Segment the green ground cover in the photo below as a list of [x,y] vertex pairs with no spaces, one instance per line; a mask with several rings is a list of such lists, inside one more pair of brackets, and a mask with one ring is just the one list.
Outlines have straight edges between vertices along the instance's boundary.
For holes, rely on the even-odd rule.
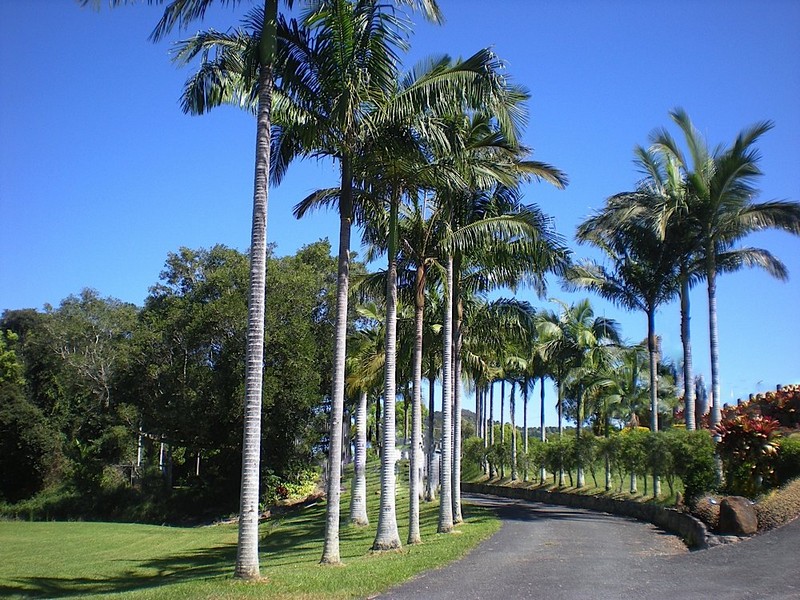
[[[232,579],[236,548],[236,525],[228,524],[183,528],[128,524],[77,522],[0,522],[0,596],[15,598],[31,597],[132,598],[272,598],[319,599],[367,597],[420,573],[457,559],[498,529],[501,523],[489,512],[475,507],[464,507],[466,521],[451,535],[437,535],[438,503],[421,504],[421,529],[424,543],[389,553],[370,553],[377,522],[378,464],[369,463],[369,500],[370,528],[343,527],[341,531],[341,553],[344,567],[319,566],[324,524],[324,500],[272,518],[261,524],[262,582],[246,583]],[[398,485],[398,521],[402,541],[407,538],[407,486]],[[342,515],[346,517],[350,494],[342,494]]]

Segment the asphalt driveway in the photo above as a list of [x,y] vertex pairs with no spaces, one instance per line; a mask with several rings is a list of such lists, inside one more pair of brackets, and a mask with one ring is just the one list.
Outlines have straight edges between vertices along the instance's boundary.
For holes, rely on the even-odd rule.
[[656,598],[660,600],[674,598],[697,600],[791,599],[800,600],[800,519],[780,529],[737,543],[690,553],[678,538],[651,525],[622,517],[570,508],[476,494],[464,494],[464,501],[493,508],[503,521],[502,529],[463,559],[441,569],[429,572],[384,594],[379,598],[399,600],[441,599],[466,600],[474,599],[611,600]]

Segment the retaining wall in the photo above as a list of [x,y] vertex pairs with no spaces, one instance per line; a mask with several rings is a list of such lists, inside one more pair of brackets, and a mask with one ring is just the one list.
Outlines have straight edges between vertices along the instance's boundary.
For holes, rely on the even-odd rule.
[[616,499],[606,497],[575,494],[544,490],[473,483],[461,483],[462,491],[467,492],[488,494],[515,499],[520,499],[584,509],[624,516],[651,523],[682,538],[690,549],[705,549],[709,547],[709,535],[706,526],[698,519],[688,514],[650,504]]

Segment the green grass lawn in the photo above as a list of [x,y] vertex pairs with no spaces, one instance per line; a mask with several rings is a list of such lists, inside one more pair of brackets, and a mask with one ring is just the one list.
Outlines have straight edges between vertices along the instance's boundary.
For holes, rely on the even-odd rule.
[[[0,596],[13,598],[32,597],[211,598],[358,598],[376,594],[427,569],[438,567],[458,558],[497,530],[501,524],[490,512],[466,505],[465,522],[451,535],[437,535],[438,503],[421,504],[422,544],[387,553],[370,553],[377,525],[377,463],[369,463],[369,502],[371,526],[362,529],[344,525],[341,531],[341,556],[345,566],[320,566],[325,510],[324,501],[271,519],[262,524],[261,559],[263,581],[253,584],[232,579],[236,548],[236,526],[229,524],[189,528],[162,527],[146,525],[78,522],[0,522]],[[407,538],[407,486],[399,482],[397,502],[401,541]],[[349,493],[342,494],[343,522],[348,515]]]

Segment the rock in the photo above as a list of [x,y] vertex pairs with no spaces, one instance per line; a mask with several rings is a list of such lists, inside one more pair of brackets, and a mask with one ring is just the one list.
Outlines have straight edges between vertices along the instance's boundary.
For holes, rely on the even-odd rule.
[[758,524],[757,515],[754,504],[748,499],[738,496],[731,496],[723,499],[721,503],[720,508],[718,528],[720,533],[724,535],[751,535],[756,533]]

